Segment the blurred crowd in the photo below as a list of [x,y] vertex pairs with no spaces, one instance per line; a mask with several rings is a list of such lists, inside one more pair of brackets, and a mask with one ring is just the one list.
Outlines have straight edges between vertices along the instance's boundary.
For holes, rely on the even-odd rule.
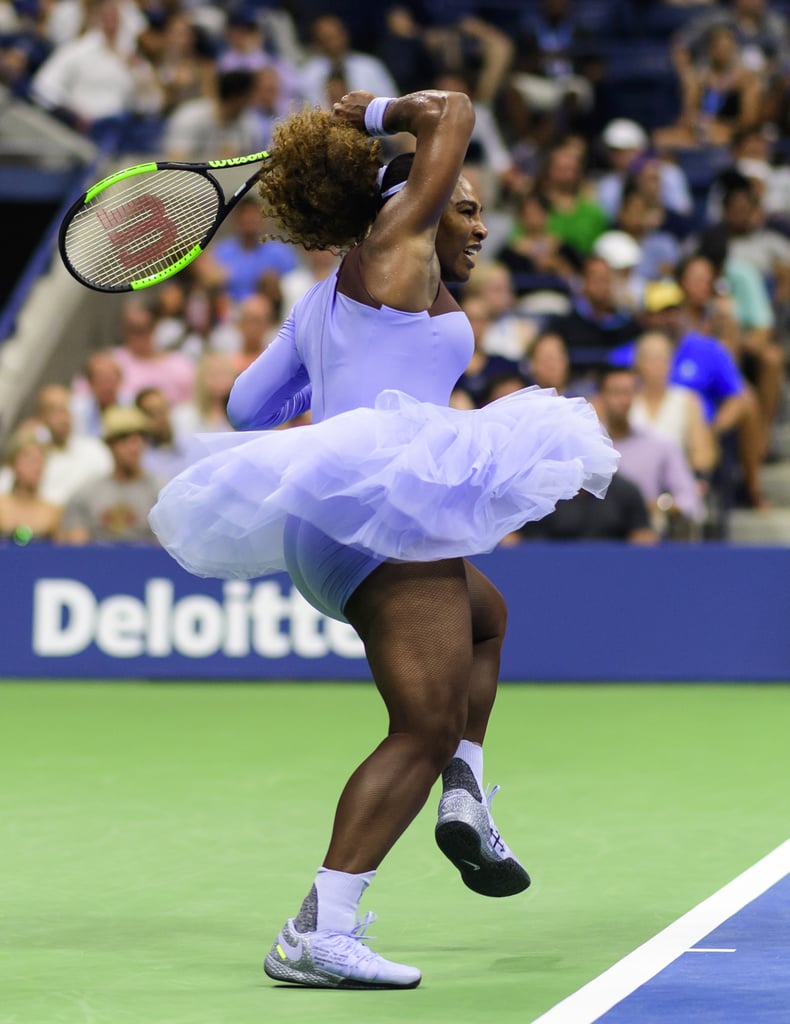
[[[759,470],[771,458],[787,377],[790,328],[790,35],[781,5],[754,0],[721,3],[626,0],[424,0],[364,7],[353,2],[202,3],[191,0],[22,0],[0,4],[0,79],[18,96],[41,107],[113,151],[187,160],[236,156],[268,147],[276,121],[305,103],[326,108],[353,88],[389,96],[427,87],[464,90],[472,98],[478,115],[465,170],[483,196],[489,237],[471,282],[455,294],[474,327],[475,352],[450,401],[459,408],[475,408],[529,384],[589,398],[621,454],[620,469],[604,502],[582,494],[503,542],[514,545],[536,539],[618,539],[642,544],[726,537],[726,512],[736,504],[763,508]],[[337,268],[338,256],[260,240],[265,228],[253,197],[239,205],[222,234],[190,268],[169,282],[125,301],[118,331],[70,383],[46,385],[37,396],[35,413],[16,428],[0,471],[0,536],[22,545],[42,537],[73,544],[116,540],[152,542],[146,516],[161,485],[187,464],[199,433],[230,428],[224,409],[233,380],[266,348],[298,297]],[[399,135],[385,142],[388,158],[410,144]]]

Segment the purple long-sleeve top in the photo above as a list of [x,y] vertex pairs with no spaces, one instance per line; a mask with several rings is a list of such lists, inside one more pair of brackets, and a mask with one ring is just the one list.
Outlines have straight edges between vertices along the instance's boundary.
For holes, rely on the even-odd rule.
[[238,430],[274,428],[311,408],[313,423],[357,407],[372,407],[382,390],[397,389],[421,401],[447,406],[452,389],[471,359],[474,338],[467,318],[443,284],[430,310],[408,313],[377,303],[365,290],[360,271],[359,246],[347,255],[336,274],[316,285],[298,301],[275,339],[234,384],[228,406],[228,418]]

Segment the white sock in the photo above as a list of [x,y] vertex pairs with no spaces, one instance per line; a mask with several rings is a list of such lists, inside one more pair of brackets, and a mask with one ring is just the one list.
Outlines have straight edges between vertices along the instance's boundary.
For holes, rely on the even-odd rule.
[[376,872],[370,871],[359,874],[353,874],[321,867],[316,875],[315,884],[317,895],[317,929],[344,932],[351,932],[357,923],[357,911],[360,900],[365,890],[373,880]]
[[477,783],[481,794],[484,794],[483,781],[483,750],[481,745],[464,739],[462,739],[454,756],[465,762],[471,770]]

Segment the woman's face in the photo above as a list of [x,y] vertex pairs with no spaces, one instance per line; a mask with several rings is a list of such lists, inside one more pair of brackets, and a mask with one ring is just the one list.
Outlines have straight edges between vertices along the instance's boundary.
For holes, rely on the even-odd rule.
[[638,344],[635,366],[639,377],[647,384],[653,384],[664,385],[668,380],[672,362],[672,347],[668,338],[658,333],[645,334]]
[[539,201],[533,196],[526,199],[522,205],[521,216],[522,224],[529,235],[537,236],[545,234],[548,219],[548,215],[546,211]]
[[637,178],[639,190],[647,202],[656,202],[660,200],[662,186],[661,179],[661,172],[660,163],[656,160],[649,160],[642,168],[639,172]]
[[726,68],[733,64],[738,54],[738,45],[734,34],[728,29],[723,27],[716,30],[711,36],[709,52],[711,64],[717,68]]
[[581,167],[579,155],[575,148],[565,145],[551,154],[547,175],[550,184],[560,187],[571,188],[578,186],[581,175]]
[[443,281],[463,283],[468,280],[483,243],[488,233],[481,216],[481,205],[477,193],[469,181],[463,175],[459,180],[438,225],[435,246]]
[[559,390],[563,388],[567,381],[569,370],[569,360],[566,347],[562,339],[555,335],[545,335],[534,345],[530,359],[530,367],[533,378],[538,385],[546,388],[553,387]]
[[686,268],[680,283],[688,301],[695,306],[704,306],[712,300],[714,292],[715,275],[712,267],[707,260],[693,260]]
[[226,399],[230,392],[236,377],[231,361],[224,353],[210,353],[204,357],[201,370],[203,377],[206,394],[213,399]]
[[35,491],[39,485],[44,468],[45,454],[43,447],[34,441],[23,446],[17,453],[11,468],[16,481]]

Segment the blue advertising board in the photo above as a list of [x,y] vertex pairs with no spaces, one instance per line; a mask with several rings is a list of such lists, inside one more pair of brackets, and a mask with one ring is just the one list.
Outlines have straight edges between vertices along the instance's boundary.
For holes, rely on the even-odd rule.
[[[370,679],[361,644],[349,625],[330,620],[309,606],[285,575],[250,581],[202,580],[185,573],[160,549],[136,547],[67,548],[38,544],[24,548],[0,547],[2,650],[0,676],[22,678],[296,679]],[[511,613],[503,657],[503,680],[732,680],[765,681],[790,680],[790,549],[698,545],[645,549],[611,544],[526,545],[497,551],[473,560],[503,592]]]

